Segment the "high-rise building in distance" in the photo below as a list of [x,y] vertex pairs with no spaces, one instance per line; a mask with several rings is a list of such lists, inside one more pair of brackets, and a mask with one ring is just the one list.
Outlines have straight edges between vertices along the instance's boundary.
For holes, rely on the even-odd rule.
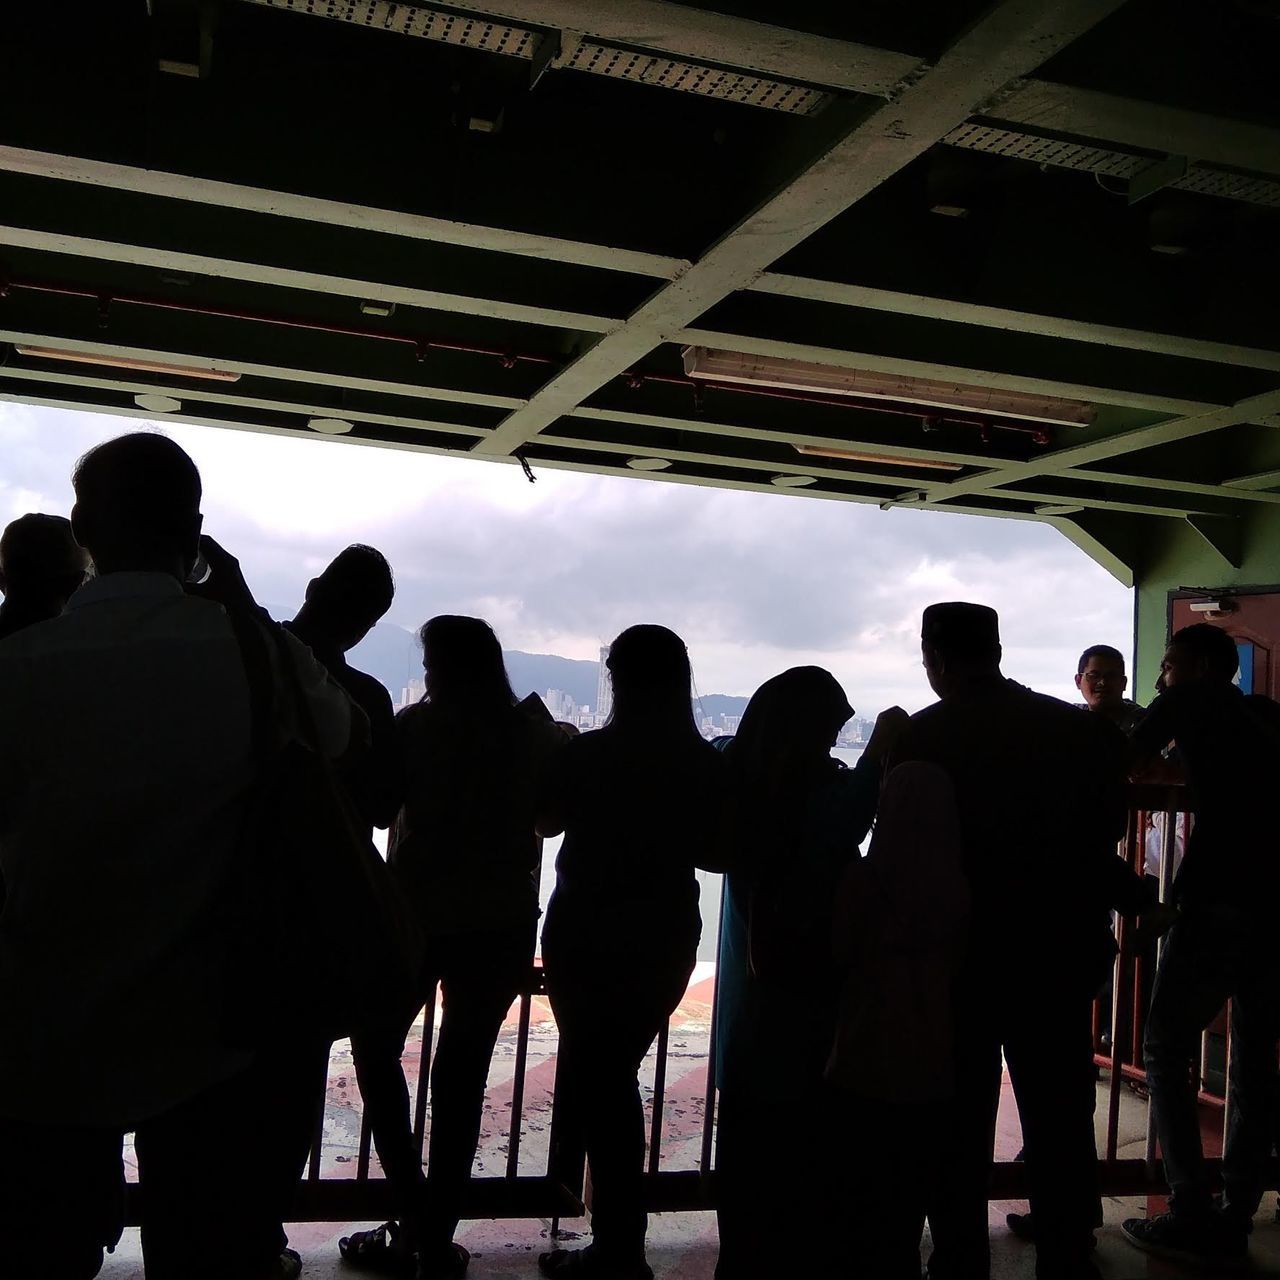
[[612,711],[612,690],[606,663],[609,651],[607,646],[601,646],[599,652],[599,665],[596,706],[595,710],[597,723],[602,725]]

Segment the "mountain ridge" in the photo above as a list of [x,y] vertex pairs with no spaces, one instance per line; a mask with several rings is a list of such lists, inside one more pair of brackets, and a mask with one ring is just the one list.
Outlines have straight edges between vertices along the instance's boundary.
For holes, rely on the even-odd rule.
[[[580,705],[596,709],[599,665],[597,661],[515,650],[504,650],[504,658],[513,689],[520,699],[533,692],[544,698],[549,689],[560,689]],[[352,665],[372,675],[385,685],[397,705],[411,679],[422,679],[421,657],[416,634],[394,624],[380,622],[348,656]],[[695,698],[695,704],[704,716],[740,715],[749,700],[744,696],[712,693]],[[278,616],[292,616],[290,612],[271,611]]]

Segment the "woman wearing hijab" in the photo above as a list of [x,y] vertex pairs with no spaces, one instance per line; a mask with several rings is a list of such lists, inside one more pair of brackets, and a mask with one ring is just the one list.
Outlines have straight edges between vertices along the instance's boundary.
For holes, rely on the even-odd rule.
[[537,828],[544,837],[565,833],[543,934],[543,957],[548,991],[559,1031],[558,1098],[562,1100],[561,1132],[584,1144],[591,1168],[593,1242],[583,1250],[554,1250],[538,1260],[544,1276],[579,1280],[653,1280],[645,1258],[646,1216],[642,1198],[645,1136],[637,1073],[642,1059],[687,990],[701,930],[695,867],[704,864],[720,815],[722,758],[699,734],[691,710],[692,676],[684,642],[663,626],[635,626],[615,639],[607,658],[614,704],[607,726],[569,742],[561,757]]
[[793,1252],[775,1227],[805,1212],[808,1179],[824,1177],[814,1166],[813,1136],[819,1125],[824,1069],[834,1035],[839,989],[832,979],[831,930],[835,893],[875,816],[883,760],[907,715],[897,707],[883,714],[858,765],[850,770],[830,755],[840,729],[854,713],[838,681],[821,667],[799,667],[768,680],[750,700],[736,737],[724,748],[729,772],[723,858],[729,869],[721,931],[717,1028],[717,1074],[720,1096],[717,1160],[720,1240],[717,1280],[785,1274],[796,1265]]
[[961,838],[953,788],[947,774],[933,763],[913,762],[897,765],[886,778],[875,835],[867,857],[850,865],[838,896],[833,940],[837,958],[848,974],[827,1078],[834,1087],[837,1144],[846,1153],[834,1188],[845,1215],[852,1207],[861,1263],[878,1280],[919,1280],[921,1268],[919,1248],[933,1175],[930,1153],[936,1151],[942,1111],[953,1090],[953,982],[961,960],[968,919],[969,887],[961,868]]

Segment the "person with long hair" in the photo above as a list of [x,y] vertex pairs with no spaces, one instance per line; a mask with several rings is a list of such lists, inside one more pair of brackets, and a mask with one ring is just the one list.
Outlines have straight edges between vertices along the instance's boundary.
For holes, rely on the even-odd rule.
[[724,748],[729,773],[722,856],[728,872],[721,936],[716,1064],[720,1096],[717,1160],[720,1242],[717,1280],[786,1274],[795,1265],[794,1250],[774,1225],[804,1212],[808,1186],[796,1171],[814,1166],[810,1138],[818,1126],[825,1064],[834,1038],[839,989],[834,980],[830,941],[835,892],[875,818],[882,761],[907,714],[896,708],[882,714],[857,767],[849,769],[831,755],[838,733],[854,712],[839,682],[825,669],[810,666],[790,669],[762,684],[748,704],[736,735]]
[[419,1010],[407,1009],[399,1025],[353,1039],[354,1065],[379,1158],[395,1192],[400,1221],[344,1238],[339,1248],[349,1262],[378,1270],[412,1274],[415,1253],[419,1280],[444,1280],[464,1274],[470,1255],[455,1239],[479,1138],[490,1062],[504,1018],[532,971],[538,907],[536,876],[540,852],[534,828],[540,780],[566,739],[536,698],[519,704],[509,682],[499,641],[487,623],[477,618],[441,614],[421,628],[426,691],[422,700],[400,712],[396,722],[405,775],[405,798],[392,830],[387,861],[422,925],[427,944],[419,994],[425,1001],[439,984],[444,1009],[431,1074],[431,1117],[427,1175],[423,1170],[411,1123],[408,1091],[401,1063],[407,1033]]
[[591,1168],[593,1242],[579,1251],[555,1250],[539,1257],[540,1271],[555,1280],[651,1280],[644,1253],[647,1223],[642,1194],[645,1137],[638,1074],[641,1061],[682,998],[693,970],[701,928],[695,867],[705,865],[720,815],[723,759],[699,734],[692,712],[692,675],[685,643],[665,626],[641,625],[624,630],[610,647],[607,662],[614,697],[607,726],[570,742],[558,761],[537,828],[544,837],[565,833],[543,935],[543,957],[548,989],[560,1036],[558,1096],[564,1107],[559,1138],[566,1149],[585,1150]]

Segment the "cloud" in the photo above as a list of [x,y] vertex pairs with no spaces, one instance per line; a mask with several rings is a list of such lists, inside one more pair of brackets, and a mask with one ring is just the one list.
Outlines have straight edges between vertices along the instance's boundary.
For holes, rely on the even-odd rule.
[[[1131,647],[1131,595],[1051,528],[1028,523],[825,501],[784,494],[755,494],[540,469],[532,486],[516,466],[160,422],[197,460],[205,482],[206,528],[237,554],[260,598],[284,604],[300,600],[306,583],[342,546],[359,539],[381,547],[395,567],[400,590],[390,620],[411,629],[438,612],[472,612],[491,619],[507,647],[593,658],[599,646],[633,621],[664,622],[687,638],[701,691],[745,693],[785,666],[813,662],[833,669],[863,713],[896,701],[915,709],[931,699],[919,666],[918,627],[921,609],[935,599],[966,597],[1000,610],[1009,674],[1058,696],[1074,696],[1071,679],[1078,652],[1095,641]],[[29,509],[66,511],[71,503],[69,475],[76,457],[96,442],[141,425],[135,420],[0,404],[0,515],[6,520]]]

